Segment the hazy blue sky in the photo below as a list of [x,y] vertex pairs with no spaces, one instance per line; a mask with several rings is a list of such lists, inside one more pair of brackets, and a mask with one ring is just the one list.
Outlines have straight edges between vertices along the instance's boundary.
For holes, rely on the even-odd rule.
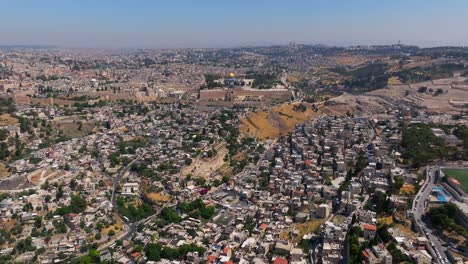
[[400,40],[404,43],[426,46],[447,45],[461,45],[468,46],[468,0],[262,0],[126,0],[0,0],[0,44],[48,44],[77,47],[216,47],[243,45],[280,44],[292,41],[299,43],[342,45],[367,44],[384,44],[395,43]]

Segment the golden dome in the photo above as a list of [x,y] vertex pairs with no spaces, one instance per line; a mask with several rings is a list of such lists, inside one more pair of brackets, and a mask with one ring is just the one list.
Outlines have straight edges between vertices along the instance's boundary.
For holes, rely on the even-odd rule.
[[236,77],[235,76],[235,74],[231,72],[230,74],[229,72],[229,77],[232,78]]

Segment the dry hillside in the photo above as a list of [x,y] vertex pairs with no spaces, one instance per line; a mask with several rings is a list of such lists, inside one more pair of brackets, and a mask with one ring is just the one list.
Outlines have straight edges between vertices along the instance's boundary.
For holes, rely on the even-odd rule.
[[262,140],[267,139],[272,139],[288,133],[290,131],[297,125],[307,120],[320,115],[320,111],[315,112],[310,104],[301,103],[305,108],[305,112],[297,108],[300,103],[290,103],[277,106],[267,110],[263,110],[250,113],[247,117],[241,119],[240,131],[245,136],[255,137]]
[[392,106],[392,103],[377,96],[369,95],[358,95],[345,94],[331,99],[325,103],[317,104],[317,111],[314,111],[311,104],[303,103],[300,104],[306,107],[305,111],[296,108],[300,103],[288,103],[265,110],[251,112],[245,117],[241,119],[240,132],[244,136],[254,137],[261,140],[269,139],[273,139],[292,131],[296,125],[316,117],[323,115],[338,116],[342,116],[348,113],[363,115],[383,113]]

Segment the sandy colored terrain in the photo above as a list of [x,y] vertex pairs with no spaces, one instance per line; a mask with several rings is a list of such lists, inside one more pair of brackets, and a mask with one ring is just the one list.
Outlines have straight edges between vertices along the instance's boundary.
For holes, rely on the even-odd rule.
[[61,171],[57,171],[47,176],[46,177],[46,178],[49,182],[59,178],[67,174],[67,172],[62,170]]
[[400,189],[400,194],[404,195],[415,194],[415,187],[413,185],[409,184],[407,184],[405,183]]
[[224,158],[228,151],[226,147],[225,142],[223,142],[222,145],[217,146],[217,155],[209,159],[198,158],[193,161],[191,165],[184,167],[181,174],[185,176],[191,173],[193,178],[203,177],[205,178],[209,177],[218,170],[224,165]]
[[[389,89],[382,89],[371,92],[370,94],[387,96],[415,103],[421,106],[426,107],[430,110],[436,112],[440,112],[452,114],[457,114],[461,110],[449,102],[454,101],[459,101],[461,100],[468,101],[468,85],[458,84],[451,84],[462,82],[465,78],[450,78],[448,79],[443,79],[419,83],[398,85],[390,85]],[[428,92],[419,94],[418,89],[424,86],[429,88],[427,89],[432,89],[432,93]],[[442,89],[443,93],[437,96],[433,96],[437,89]]]
[[[293,243],[297,243],[301,241],[303,236],[307,234],[311,233],[317,230],[325,221],[324,219],[315,219],[302,223],[290,225],[292,226],[290,227],[281,233],[280,232],[279,238],[284,240],[288,240],[292,242]],[[290,232],[291,232],[295,230],[298,231],[298,235],[292,238],[291,239]]]
[[0,115],[0,126],[3,126],[14,125],[18,123],[18,119],[17,119],[13,117],[9,114],[2,114],[4,115]]
[[[389,88],[381,89],[366,94],[356,95],[345,93],[322,104],[318,104],[318,112],[313,111],[310,104],[303,104],[307,106],[307,110],[304,112],[294,110],[294,106],[299,103],[287,103],[270,109],[251,112],[245,117],[241,119],[240,131],[243,136],[254,137],[261,140],[276,138],[289,132],[294,129],[295,125],[302,123],[307,120],[322,115],[334,115],[341,116],[349,113],[357,115],[368,115],[384,113],[395,106],[393,100],[388,100],[387,97],[397,100],[402,100],[425,107],[430,111],[453,114],[459,114],[461,107],[456,105],[468,101],[468,84],[463,84],[464,78],[450,78],[412,84],[399,84],[389,85]],[[418,89],[423,86],[428,87],[427,93],[419,93]],[[443,93],[437,96],[433,96],[437,89],[442,89]],[[399,79],[394,79],[390,81],[397,84]],[[432,88],[432,93],[428,90]]]
[[401,85],[402,83],[398,77],[390,77],[388,80],[388,84],[393,85]]
[[290,76],[287,76],[286,80],[288,81],[286,82],[293,83],[300,82],[300,79],[297,77],[292,75],[288,75]]
[[28,176],[29,181],[34,184],[36,185],[40,183],[46,179],[54,173],[55,172],[51,169],[49,168],[47,169],[40,169],[33,172],[29,175]]
[[394,106],[392,104],[380,98],[375,96],[363,95],[346,94],[333,98],[327,103],[320,107],[320,109],[324,114],[333,115],[343,115],[349,112],[353,114],[371,114],[382,113]]
[[15,219],[9,218],[4,218],[6,219],[2,219],[1,222],[2,227],[7,231],[11,231],[9,230],[14,227],[16,225],[17,221]]
[[53,169],[49,168],[42,168],[44,169],[39,169],[27,175],[29,182],[35,185],[38,185],[42,183],[47,180],[49,181],[49,182],[62,176],[65,175],[65,171],[54,171]]
[[10,176],[11,174],[11,173],[3,163],[0,163],[0,179],[6,178]]
[[120,233],[123,228],[123,224],[122,220],[114,215],[115,223],[115,224],[108,226],[110,227],[104,228],[102,229],[101,233],[104,234],[109,234],[107,233],[111,230],[114,230],[116,234]]
[[415,57],[417,56],[413,57],[413,61],[407,64],[403,65],[404,70],[405,69],[424,66],[430,65],[433,65],[439,61],[436,59],[431,59],[428,57]]
[[340,65],[351,66],[356,66],[365,63],[371,59],[367,56],[346,55],[341,55],[343,56],[333,56],[330,58],[336,62],[336,63]]
[[393,217],[391,216],[387,216],[389,217],[382,217],[377,219],[378,226],[379,225],[385,225],[383,224],[389,225],[393,223]]
[[155,203],[160,204],[162,204],[168,202],[170,200],[170,196],[166,195],[162,195],[161,193],[152,192],[150,193],[146,193],[146,195],[149,199]]
[[222,176],[226,176],[230,177],[233,176],[233,172],[231,167],[228,162],[225,162],[222,166],[218,168],[217,173],[218,173]]
[[[63,134],[72,137],[82,137],[87,135],[92,132],[95,127],[95,122],[93,121],[87,121],[82,119],[81,120],[79,116],[71,116],[66,118],[54,119],[52,122],[53,128],[57,130],[63,131]],[[80,131],[79,129],[80,123],[82,124]]]
[[244,136],[255,137],[261,140],[276,138],[287,133],[293,129],[294,129],[295,125],[299,124],[314,117],[319,116],[320,112],[315,112],[312,108],[310,104],[302,103],[307,109],[303,112],[294,110],[294,106],[299,104],[297,103],[288,103],[269,109],[250,113],[247,117],[241,119],[240,131]]
[[403,234],[407,237],[417,237],[417,234],[414,232],[408,227],[401,224],[397,224],[396,226],[401,232]]

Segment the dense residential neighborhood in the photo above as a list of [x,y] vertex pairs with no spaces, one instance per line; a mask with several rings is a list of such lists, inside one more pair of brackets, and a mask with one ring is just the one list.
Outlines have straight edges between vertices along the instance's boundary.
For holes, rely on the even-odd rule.
[[[429,80],[370,87],[356,93],[358,79],[380,70],[383,65],[370,62],[351,64],[342,70],[336,58],[347,55],[378,57],[390,65],[413,63],[408,61],[395,62],[387,57],[414,51],[417,47],[401,45],[344,48],[340,50],[292,44],[284,46],[211,50],[141,50],[125,53],[87,53],[82,51],[54,49],[0,49],[0,263],[293,263],[465,263],[468,259],[468,194],[467,184],[468,135],[465,98],[468,88],[465,66],[452,57],[439,58],[438,65],[457,64],[453,73]],[[390,79],[407,72],[402,71],[386,76]],[[425,60],[414,54],[414,60]]]

